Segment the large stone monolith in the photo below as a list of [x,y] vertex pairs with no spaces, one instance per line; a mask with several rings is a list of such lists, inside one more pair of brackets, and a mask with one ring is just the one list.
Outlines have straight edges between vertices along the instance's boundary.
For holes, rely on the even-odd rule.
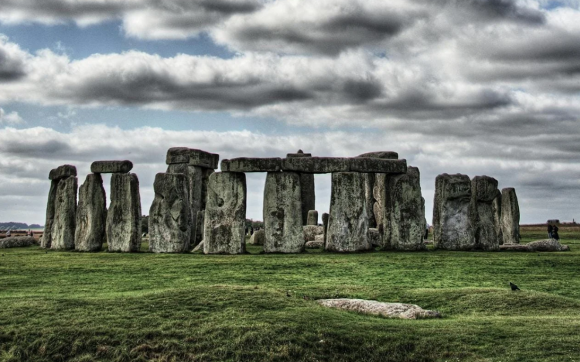
[[189,223],[190,227],[190,233],[189,231],[190,238],[189,245],[197,245],[196,239],[197,233],[197,228],[198,224],[197,219],[198,214],[202,209],[202,197],[203,181],[205,173],[205,169],[197,166],[193,166],[183,163],[178,164],[170,164],[167,169],[167,173],[172,174],[184,174],[186,178],[187,183],[186,183],[188,195],[187,204],[189,207],[189,216],[191,220]]
[[77,195],[78,181],[76,176],[69,176],[69,177],[59,180],[56,192],[54,218],[51,230],[51,244],[50,248],[56,250],[65,250],[74,249],[75,246],[74,241],[75,235],[76,217]]
[[492,177],[486,176],[476,176],[471,180],[472,203],[471,207],[472,211],[470,222],[474,230],[475,244],[475,248],[481,250],[489,250],[487,251],[499,250],[499,238],[497,233],[496,220],[496,216],[494,213],[493,202],[497,195],[497,191],[498,181]]
[[503,243],[503,239],[501,225],[501,215],[502,195],[501,191],[497,190],[496,191],[496,196],[492,202],[492,210],[494,217],[494,223],[497,235],[498,235],[499,244],[502,245]]
[[[308,212],[315,209],[315,182],[313,174],[305,173],[299,173],[300,177],[301,196],[302,204],[301,208],[302,220],[303,225],[307,225],[308,217]],[[295,158],[312,157],[310,153],[305,153],[301,150],[298,150],[297,153],[293,153],[287,154],[287,158]]]
[[323,242],[325,245],[326,241],[327,231],[328,227],[329,215],[328,213],[324,213],[322,214],[323,230]]
[[368,214],[365,196],[364,183],[364,179],[360,173],[351,172],[332,173],[331,196],[329,220],[326,239],[325,250],[329,251],[348,252],[371,250],[372,246],[368,239]]
[[106,204],[106,196],[101,174],[89,174],[79,190],[79,197],[76,218],[75,249],[79,251],[98,251],[102,249],[102,245],[105,240],[106,220],[107,213]]
[[188,189],[188,180],[186,175],[178,173],[158,173],[155,178],[154,185],[155,196],[149,212],[149,250],[156,253],[177,253],[188,252],[190,248],[191,227],[192,219],[190,215],[191,210]]
[[384,228],[382,246],[384,249],[407,250],[424,250],[425,218],[424,199],[422,198],[420,180],[420,173],[418,168],[409,166],[406,174],[393,176],[388,176],[385,189]]
[[209,176],[207,191],[207,201],[204,220],[204,254],[238,254],[245,253],[245,226],[246,204],[247,191],[246,186],[246,178],[244,173],[222,172],[216,172]]
[[132,173],[130,174],[114,173],[111,177],[111,201],[107,215],[106,232],[108,247],[108,251],[131,252],[136,252],[140,250],[141,242],[141,206],[139,188],[139,182],[136,174]]
[[42,239],[40,246],[43,248],[50,248],[52,240],[52,227],[54,220],[55,209],[56,195],[58,184],[58,180],[52,180],[48,196],[46,211],[46,217]]
[[303,251],[305,243],[303,233],[301,192],[300,175],[292,172],[268,172],[264,189],[263,214],[265,236],[264,245],[264,252],[269,253],[298,253]]
[[[384,194],[386,178],[386,174],[374,173],[364,173],[363,176],[365,180],[365,197],[367,201],[367,205],[369,218],[369,228],[379,228],[379,226],[383,224],[384,208],[385,207],[384,200]],[[397,160],[399,156],[397,152],[389,151],[378,151],[374,152],[369,152],[356,157],[368,158],[389,159]]]
[[475,246],[474,232],[470,222],[471,204],[471,180],[467,175],[457,174],[453,175],[445,174],[437,176],[436,180],[434,200],[433,221],[434,244],[435,248],[451,250],[472,250]]
[[501,223],[503,242],[505,244],[519,244],[520,240],[519,241],[520,234],[519,230],[520,214],[517,196],[514,188],[503,188],[502,193]]

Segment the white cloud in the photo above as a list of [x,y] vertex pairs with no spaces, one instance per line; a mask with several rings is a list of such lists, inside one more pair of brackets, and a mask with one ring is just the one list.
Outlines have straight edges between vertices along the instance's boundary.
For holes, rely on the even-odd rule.
[[21,124],[25,123],[23,118],[16,112],[15,111],[8,113],[6,113],[4,109],[0,107],[0,125],[14,125]]

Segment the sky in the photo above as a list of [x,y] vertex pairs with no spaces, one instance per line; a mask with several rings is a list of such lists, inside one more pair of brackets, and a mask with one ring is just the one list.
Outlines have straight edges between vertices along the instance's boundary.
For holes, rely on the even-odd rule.
[[[155,173],[166,171],[165,154],[170,147],[185,146],[220,154],[221,159],[239,157],[283,157],[300,149],[318,156],[353,156],[372,151],[394,151],[420,170],[427,220],[431,223],[435,177],[441,173],[493,176],[501,187],[515,187],[519,200],[522,223],[580,219],[580,0],[123,0],[0,0],[0,220],[44,224],[49,170],[65,163],[76,165],[81,185],[95,160],[130,159],[139,178],[143,214],[147,214],[154,195],[152,188]],[[265,174],[247,174],[248,192],[247,218],[261,219]],[[316,175],[316,209],[327,213],[330,196],[330,175]],[[110,177],[104,177],[107,193]]]

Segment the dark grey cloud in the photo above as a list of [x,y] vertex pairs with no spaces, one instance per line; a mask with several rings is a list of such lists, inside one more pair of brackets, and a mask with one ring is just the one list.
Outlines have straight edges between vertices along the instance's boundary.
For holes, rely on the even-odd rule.
[[534,25],[544,24],[546,19],[543,13],[537,10],[519,5],[516,0],[455,0],[454,4],[461,7],[471,7],[473,11],[487,18],[495,19],[507,19]]
[[3,46],[2,38],[0,36],[0,83],[3,82],[15,81],[25,76],[24,60],[17,54],[13,51],[12,52],[8,49]]

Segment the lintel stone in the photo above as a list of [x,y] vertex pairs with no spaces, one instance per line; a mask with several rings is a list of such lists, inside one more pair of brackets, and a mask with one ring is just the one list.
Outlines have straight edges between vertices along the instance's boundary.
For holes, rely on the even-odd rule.
[[132,162],[128,160],[121,161],[94,161],[91,165],[91,172],[96,173],[127,173],[132,170],[133,166]]
[[222,172],[278,172],[281,170],[282,160],[281,158],[243,158],[226,159],[221,161],[221,168]]
[[77,176],[77,171],[75,166],[66,164],[51,170],[48,178],[51,180],[59,180],[72,176]]
[[211,153],[201,150],[197,149],[193,149],[185,147],[175,147],[171,148],[167,151],[166,162],[168,164],[188,163],[189,165],[213,169],[217,169],[219,160],[219,155]]

